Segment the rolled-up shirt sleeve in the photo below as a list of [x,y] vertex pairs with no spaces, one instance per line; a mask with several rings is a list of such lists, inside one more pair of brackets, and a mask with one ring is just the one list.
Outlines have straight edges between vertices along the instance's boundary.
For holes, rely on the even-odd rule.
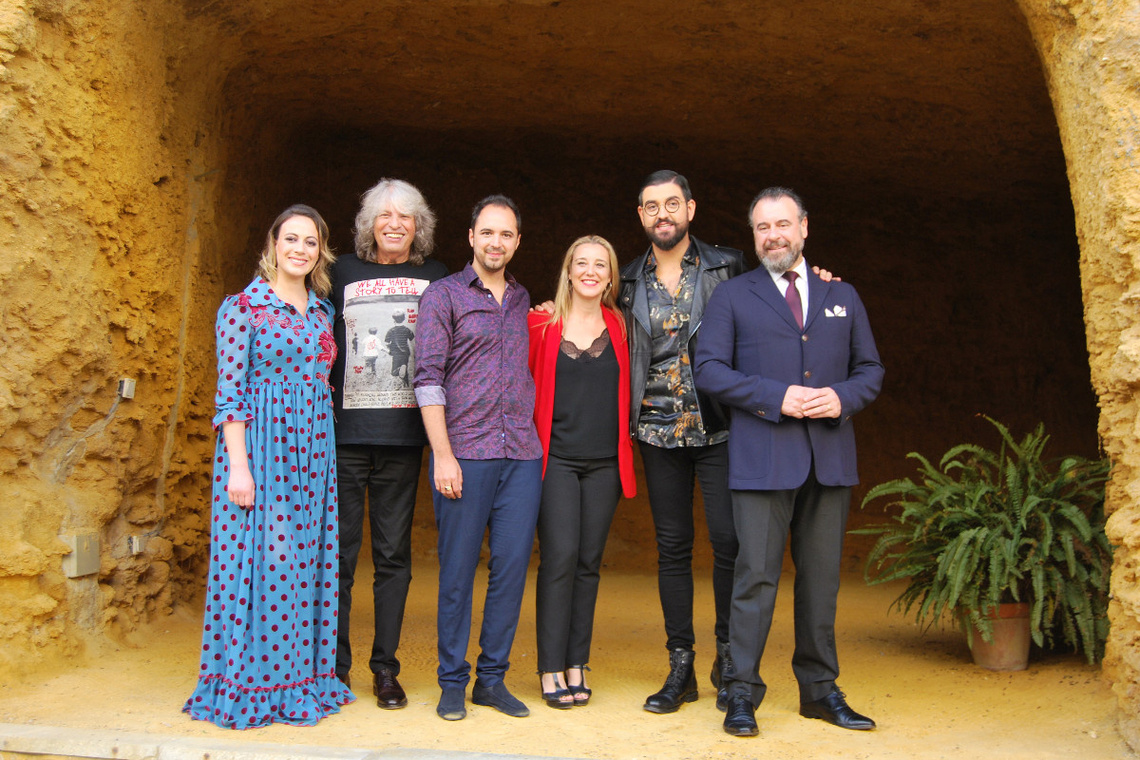
[[452,334],[451,303],[447,290],[432,284],[426,288],[421,298],[416,337],[415,367],[413,385],[419,407],[438,405],[446,407],[446,395],[444,387],[448,359],[451,351]]
[[446,406],[446,395],[443,386],[425,386],[415,388],[415,393],[417,401],[417,405],[421,407],[437,405],[442,406]]
[[250,357],[249,348],[252,330],[250,323],[251,310],[240,295],[227,297],[219,309],[215,325],[218,380],[215,401],[216,412],[213,418],[213,425],[216,431],[226,422],[250,422],[253,416],[246,398],[248,386],[247,379]]

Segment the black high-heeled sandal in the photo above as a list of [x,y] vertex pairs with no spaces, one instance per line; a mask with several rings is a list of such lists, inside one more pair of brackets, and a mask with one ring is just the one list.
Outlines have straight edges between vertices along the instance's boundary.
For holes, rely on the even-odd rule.
[[[540,689],[542,697],[547,706],[556,709],[571,709],[576,703],[573,696],[573,692],[566,688],[560,686],[559,677],[564,674],[556,672],[548,672],[546,673],[539,671],[540,681]],[[545,691],[541,679],[544,674],[550,674],[554,676],[555,690],[550,692]],[[567,701],[565,697],[572,697]]]
[[582,679],[581,683],[574,685],[569,684],[567,677],[567,689],[573,696],[575,706],[583,706],[587,705],[592,695],[592,690],[584,685],[585,681],[585,672],[591,669],[586,665],[572,665],[567,667],[567,671],[577,669],[580,673]]

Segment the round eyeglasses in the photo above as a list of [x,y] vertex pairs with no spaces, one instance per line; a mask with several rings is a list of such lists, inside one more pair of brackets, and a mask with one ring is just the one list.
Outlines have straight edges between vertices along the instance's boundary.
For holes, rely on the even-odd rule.
[[673,197],[667,200],[661,205],[654,201],[645,202],[642,206],[642,210],[649,216],[656,216],[660,213],[662,205],[666,211],[670,213],[676,213],[680,208],[682,204],[681,198]]

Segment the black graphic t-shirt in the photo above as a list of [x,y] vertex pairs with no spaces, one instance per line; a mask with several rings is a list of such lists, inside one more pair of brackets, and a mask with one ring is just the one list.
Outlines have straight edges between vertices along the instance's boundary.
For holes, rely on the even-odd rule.
[[427,441],[411,382],[414,365],[416,324],[418,320],[420,296],[429,283],[444,277],[449,273],[441,262],[430,258],[418,267],[409,263],[383,264],[362,261],[352,252],[339,257],[333,268],[333,287],[329,297],[336,310],[334,329],[339,353],[332,374],[337,444],[426,446]]

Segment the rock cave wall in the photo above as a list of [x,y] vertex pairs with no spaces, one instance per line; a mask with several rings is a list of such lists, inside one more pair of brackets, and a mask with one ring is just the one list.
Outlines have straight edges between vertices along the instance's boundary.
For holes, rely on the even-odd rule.
[[1020,0],[1045,66],[1066,156],[1080,250],[1081,278],[1091,374],[1100,409],[1098,430],[1104,450],[1115,465],[1107,496],[1108,535],[1117,547],[1112,580],[1111,627],[1103,669],[1120,701],[1120,728],[1132,748],[1140,749],[1140,586],[1137,581],[1140,561],[1140,418],[1136,400],[1140,382],[1140,201],[1140,129],[1135,118],[1140,109],[1140,16],[1134,6],[1112,3]]
[[[150,613],[167,609],[179,593],[170,582],[179,535],[163,530],[183,499],[165,487],[166,476],[207,482],[206,478],[171,461],[167,424],[178,408],[180,312],[186,287],[180,275],[186,257],[185,185],[164,140],[170,111],[162,19],[140,15],[130,3],[108,3],[94,14],[78,3],[5,3],[0,8],[0,229],[8,255],[0,267],[4,339],[0,375],[0,469],[5,495],[0,531],[0,677],[23,673],[47,660],[77,653],[87,633],[131,629]],[[99,573],[74,580],[64,578],[60,558],[69,550],[60,538],[75,533],[97,533],[103,541]],[[139,401],[118,403],[116,385],[120,376],[139,379]],[[147,554],[135,557],[126,551],[126,531],[151,534]]]
[[[586,231],[608,236],[625,262],[645,247],[635,216],[637,184],[649,170],[670,166],[689,176],[698,204],[693,233],[708,241],[749,249],[743,216],[751,195],[769,183],[797,187],[812,211],[807,257],[855,283],[868,306],[888,373],[884,394],[858,421],[864,485],[907,474],[906,451],[931,453],[988,434],[975,414],[988,413],[1021,431],[1044,420],[1058,453],[1107,451],[1118,465],[1110,495],[1113,537],[1124,545],[1117,563],[1108,671],[1121,694],[1125,730],[1134,744],[1136,657],[1136,457],[1135,246],[1140,200],[1134,166],[1137,18],[1117,3],[1043,0],[890,0],[884,3],[698,1],[682,21],[662,20],[650,2],[460,0],[416,4],[347,0],[331,11],[285,0],[225,4],[194,0],[3,0],[0,11],[0,233],[9,255],[0,260],[0,477],[8,502],[0,518],[0,678],[19,677],[111,638],[123,639],[200,591],[208,557],[214,313],[223,295],[245,286],[268,223],[288,202],[309,201],[327,215],[337,248],[351,256],[350,228],[359,195],[380,176],[401,176],[419,185],[440,216],[437,255],[455,270],[467,259],[467,209],[484,194],[506,191],[523,206],[523,244],[512,268],[538,299],[548,296],[564,246]],[[620,508],[606,562],[621,568],[653,543],[643,496]],[[99,534],[102,558],[97,574],[72,580],[62,575],[63,535]],[[417,551],[432,546],[429,509],[417,514]],[[120,377],[138,379],[136,398],[117,400]],[[129,534],[147,539],[141,555],[126,548]]]

